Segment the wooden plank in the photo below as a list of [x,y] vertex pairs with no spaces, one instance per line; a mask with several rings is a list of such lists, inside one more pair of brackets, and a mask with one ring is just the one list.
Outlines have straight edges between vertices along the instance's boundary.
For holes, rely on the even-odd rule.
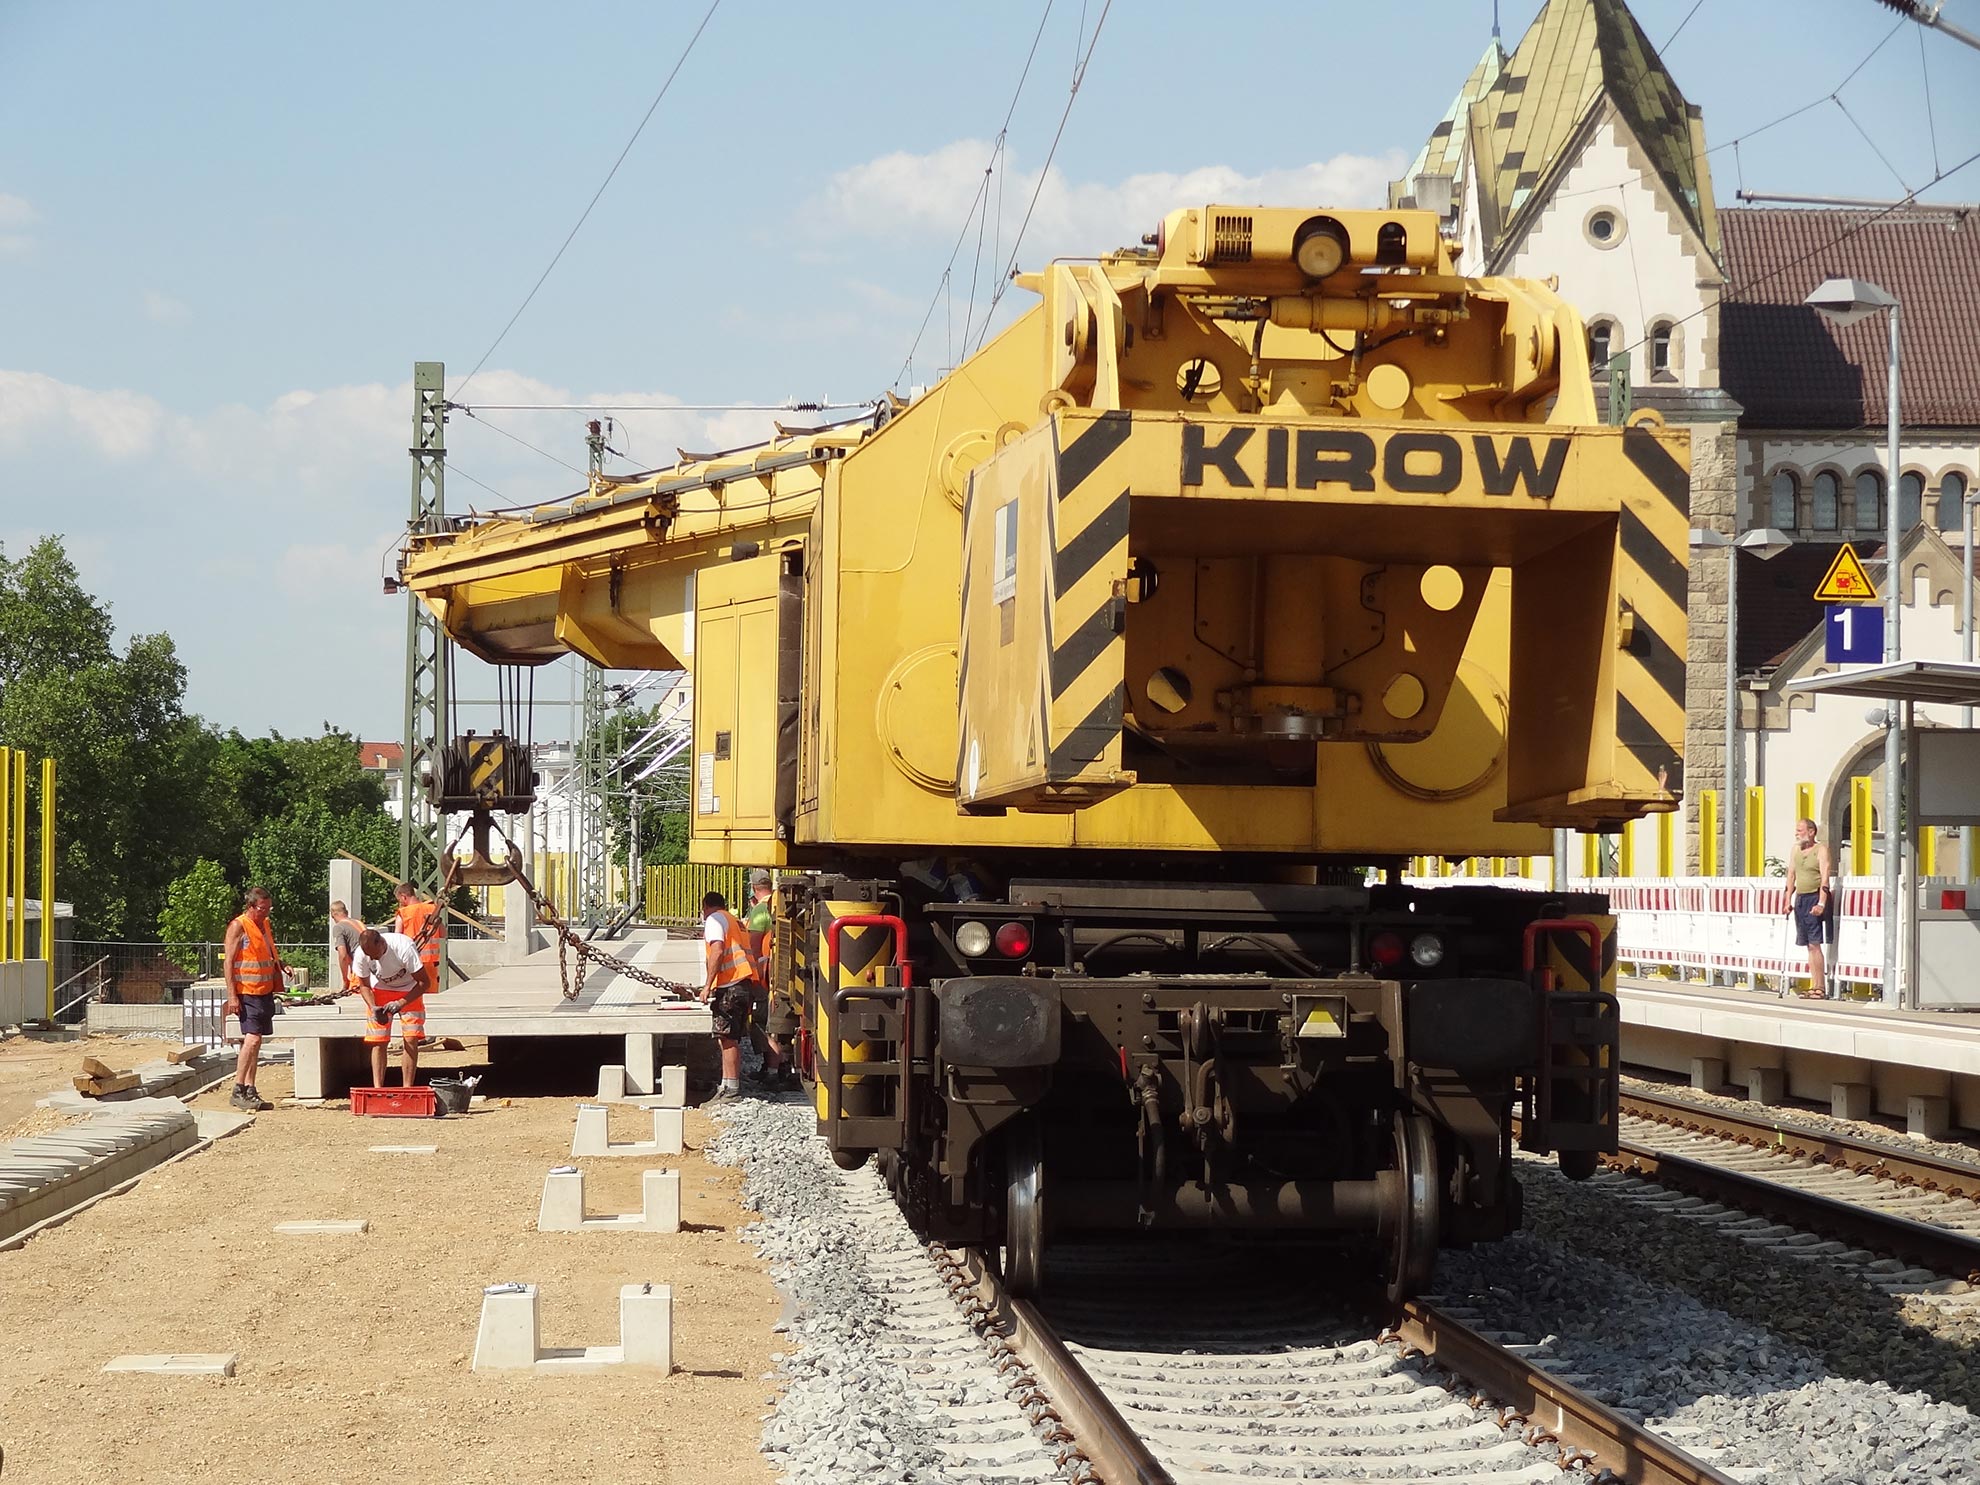
[[206,1046],[196,1044],[177,1048],[167,1054],[167,1061],[177,1065],[182,1065],[197,1059],[209,1050]]
[[138,1087],[143,1080],[136,1072],[129,1072],[106,1078],[77,1076],[72,1079],[75,1088],[86,1096],[97,1097],[112,1095]]
[[85,1056],[82,1060],[83,1074],[88,1077],[109,1080],[122,1075],[119,1071],[113,1069],[94,1057]]

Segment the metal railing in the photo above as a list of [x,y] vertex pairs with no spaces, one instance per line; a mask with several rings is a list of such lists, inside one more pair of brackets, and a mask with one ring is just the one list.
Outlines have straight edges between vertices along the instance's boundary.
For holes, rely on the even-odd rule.
[[[117,1013],[103,1011],[105,1007],[165,1007],[181,1005],[195,982],[220,976],[224,955],[222,942],[70,941],[58,944],[65,961],[57,970],[81,963],[90,967],[67,975],[70,982],[89,976],[90,991],[57,1010],[57,1020],[74,1024],[87,1014],[92,1026],[118,1030]],[[328,951],[325,943],[278,943],[277,950],[285,964],[308,970],[311,986],[324,986],[328,977]],[[155,1029],[150,1023],[161,1018],[155,1015],[127,1017],[132,1029]]]

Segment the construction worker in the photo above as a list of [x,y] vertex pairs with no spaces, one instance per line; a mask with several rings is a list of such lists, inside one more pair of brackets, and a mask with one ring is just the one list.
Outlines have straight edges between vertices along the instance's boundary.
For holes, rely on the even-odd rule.
[[237,1109],[256,1113],[274,1107],[259,1095],[256,1085],[259,1051],[264,1037],[272,1033],[275,994],[280,987],[283,967],[270,925],[273,898],[265,888],[255,886],[245,893],[243,912],[228,924],[225,938],[223,1015],[237,1015],[242,1035],[230,1105]]
[[756,978],[754,1021],[764,1034],[762,1067],[756,1080],[760,1087],[773,1091],[797,1088],[797,1078],[789,1055],[789,1040],[798,1030],[788,1004],[781,996],[773,996],[769,988],[772,982],[773,883],[769,871],[759,868],[750,873],[751,904],[743,919]]
[[424,995],[432,984],[418,944],[405,934],[367,929],[361,935],[353,969],[368,1014],[365,1042],[370,1049],[375,1088],[384,1088],[392,1018],[396,1015],[403,1048],[404,1086],[414,1087],[419,1046],[424,1039],[425,1021]]
[[400,882],[395,889],[395,897],[398,904],[394,924],[395,931],[411,939],[418,947],[421,958],[427,969],[428,988],[437,992],[440,988],[440,964],[445,928],[439,904],[422,897],[410,882]]
[[712,1025],[721,1053],[721,1084],[709,1102],[736,1099],[740,1094],[740,1037],[744,1034],[755,998],[756,982],[745,929],[728,909],[724,895],[711,891],[703,899],[705,978],[699,997],[711,1007]]
[[331,925],[330,938],[334,953],[339,993],[352,993],[359,989],[353,967],[364,925],[349,916],[346,905],[341,901],[331,901],[329,912]]

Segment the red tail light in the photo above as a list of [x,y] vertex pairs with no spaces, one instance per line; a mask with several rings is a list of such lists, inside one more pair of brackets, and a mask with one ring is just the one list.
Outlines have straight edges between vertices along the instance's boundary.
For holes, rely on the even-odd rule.
[[1368,944],[1369,957],[1378,968],[1390,968],[1402,963],[1406,952],[1404,941],[1398,934],[1391,932],[1381,932],[1372,937]]
[[1020,922],[1006,922],[997,929],[995,936],[995,945],[999,953],[1008,958],[1019,958],[1029,953],[1032,945],[1032,937],[1030,925]]

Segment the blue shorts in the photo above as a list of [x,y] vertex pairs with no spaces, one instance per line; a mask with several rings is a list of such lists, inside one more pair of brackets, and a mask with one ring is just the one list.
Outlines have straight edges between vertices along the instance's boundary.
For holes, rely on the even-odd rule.
[[1804,947],[1826,943],[1829,918],[1833,911],[1833,900],[1827,913],[1818,915],[1815,911],[1820,900],[1819,891],[1794,895],[1795,944]]
[[274,1004],[274,995],[242,994],[239,998],[240,1005],[239,1020],[240,1029],[243,1035],[271,1035],[273,1030]]

